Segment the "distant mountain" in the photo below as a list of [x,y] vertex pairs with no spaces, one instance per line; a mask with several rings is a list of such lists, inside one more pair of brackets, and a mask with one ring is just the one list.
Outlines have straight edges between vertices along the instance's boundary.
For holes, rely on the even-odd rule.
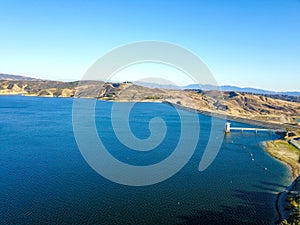
[[182,86],[181,89],[199,89],[207,91],[210,90],[220,90],[220,87],[212,85],[206,84],[189,84],[191,85]]
[[175,89],[199,89],[207,91],[211,90],[230,91],[240,92],[257,94],[268,95],[284,95],[300,97],[300,92],[294,91],[295,92],[288,91],[290,92],[278,92],[260,89],[253,88],[249,87],[244,88],[230,85],[217,86],[206,84],[201,85],[197,84],[192,84],[184,86],[167,85],[163,85],[154,83],[140,82],[134,82],[135,84],[147,87],[154,88]]
[[[259,89],[248,87],[244,88],[235,86],[228,85],[218,86],[206,84],[201,85],[197,84],[192,84],[184,86],[178,86],[171,84],[162,84],[146,82],[137,81],[132,83],[135,83],[133,84],[150,88],[171,89],[177,90],[192,89],[199,89],[207,91],[211,90],[230,91],[249,93],[265,95],[278,95],[300,97],[300,92],[296,91],[278,92],[261,89]],[[39,79],[25,76],[17,75],[6,74],[0,73],[0,80],[22,81],[40,81],[43,79]]]
[[[150,88],[141,86],[128,82],[115,83],[99,81],[80,81],[68,82],[45,80],[35,81],[37,80],[0,80],[0,95],[15,95],[34,96],[57,97],[63,97],[96,98],[100,100],[110,101],[133,102],[162,102],[174,104],[185,109],[187,107],[200,112],[205,113],[215,112],[219,115],[226,115],[234,118],[238,117],[243,119],[267,122],[280,126],[284,123],[289,124],[286,126],[296,126],[300,113],[300,97],[269,95],[235,92],[203,91],[187,90],[175,89]],[[198,89],[196,85],[191,87]]]
[[25,76],[17,75],[6,74],[0,73],[0,80],[15,80],[30,81],[39,81],[42,79],[38,79],[30,77]]
[[295,92],[297,91],[293,92],[278,92],[278,94],[287,95],[291,96],[295,96],[300,97],[300,92]]
[[248,87],[246,88],[237,87],[235,86],[225,85],[220,87],[220,90],[225,91],[233,91],[242,92],[258,94],[267,95],[285,95],[296,96],[300,96],[300,92],[278,92],[266,90],[253,88]]
[[154,83],[146,82],[138,81],[134,81],[136,82],[132,82],[137,85],[146,87],[151,88],[155,88],[170,89],[178,89],[178,90],[182,89],[181,86],[178,86],[170,84],[162,84]]

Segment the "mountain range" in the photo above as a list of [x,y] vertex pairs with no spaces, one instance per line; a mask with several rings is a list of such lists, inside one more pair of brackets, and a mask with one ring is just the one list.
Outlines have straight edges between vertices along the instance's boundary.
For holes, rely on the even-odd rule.
[[[259,94],[266,95],[283,95],[300,97],[300,91],[293,91],[279,92],[267,90],[248,87],[241,87],[229,85],[216,86],[214,85],[204,84],[198,85],[200,84],[193,84],[182,86],[178,86],[170,84],[162,84],[147,82],[135,81],[137,82],[133,82],[134,84],[150,88],[172,89],[179,90],[183,90],[187,89],[192,90],[202,90],[206,91],[211,90],[228,91],[227,92],[231,91],[247,93]],[[41,79],[34,78],[26,76],[8,74],[0,73],[0,80],[14,80],[35,81],[41,81]]]
[[200,84],[202,85],[196,84],[192,84],[184,86],[181,86],[161,84],[153,83],[141,82],[137,81],[139,82],[134,82],[135,84],[147,87],[153,88],[174,89],[179,89],[183,90],[186,89],[195,90],[200,89],[205,91],[212,90],[227,91],[227,92],[231,91],[249,93],[267,95],[282,95],[295,96],[299,97],[300,96],[300,92],[298,91],[293,91],[279,92],[267,90],[248,87],[241,87],[229,85],[224,85],[218,86],[207,84]]
[[[214,113],[215,115],[226,116],[235,120],[240,119],[244,122],[250,120],[257,125],[257,120],[261,123],[279,127],[283,125],[286,126],[298,127],[298,121],[300,118],[300,97],[283,95],[272,95],[248,93],[243,88],[243,92],[233,91],[225,91],[207,90],[199,89],[199,86],[188,86],[170,89],[153,87],[157,84],[152,84],[151,88],[129,82],[82,81],[64,82],[60,81],[44,80],[19,76],[13,76],[5,74],[0,74],[0,95],[17,95],[30,96],[53,97],[97,98],[99,100],[119,102],[157,102],[170,104],[190,110],[196,110],[204,114]],[[232,87],[228,90],[232,90],[239,87]],[[208,88],[213,90],[213,87]]]
[[37,81],[42,79],[40,79],[34,78],[26,76],[17,75],[13,75],[9,74],[0,73],[0,80],[16,80],[31,81]]

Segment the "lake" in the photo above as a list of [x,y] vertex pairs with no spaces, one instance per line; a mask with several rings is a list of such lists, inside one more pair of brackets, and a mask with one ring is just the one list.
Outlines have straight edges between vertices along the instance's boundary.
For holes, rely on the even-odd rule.
[[[232,132],[224,137],[222,146],[215,160],[206,170],[199,172],[198,166],[206,146],[211,118],[203,115],[198,115],[201,122],[201,127],[198,146],[188,163],[177,173],[169,179],[153,185],[137,187],[122,185],[107,180],[94,171],[83,158],[76,144],[72,126],[72,98],[48,98],[13,96],[0,96],[0,224],[7,224],[123,224],[271,224],[276,220],[275,201],[277,193],[291,183],[291,174],[285,166],[268,155],[262,148],[261,142],[272,139],[277,139],[275,135]],[[96,108],[96,122],[99,135],[112,154],[121,161],[138,166],[157,163],[171,154],[180,133],[180,120],[174,108],[169,105],[157,103],[137,103],[133,109],[131,116],[132,120],[131,129],[138,138],[145,138],[149,137],[148,122],[154,116],[160,116],[165,121],[168,128],[164,142],[154,151],[137,153],[123,146],[113,132],[110,117],[112,103],[98,101]],[[232,122],[232,126],[252,127],[245,124]]]

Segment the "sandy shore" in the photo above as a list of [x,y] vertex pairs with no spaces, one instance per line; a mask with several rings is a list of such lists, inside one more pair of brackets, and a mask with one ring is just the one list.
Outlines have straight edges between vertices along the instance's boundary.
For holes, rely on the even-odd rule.
[[299,163],[300,151],[286,141],[284,140],[273,140],[275,141],[270,141],[266,142],[266,146],[265,150],[272,156],[286,164],[287,166],[291,168],[292,174],[294,179],[296,179],[300,174],[300,165]]
[[[289,144],[287,140],[271,140],[263,143],[264,149],[273,157],[277,159],[289,167],[293,178],[293,182],[285,191],[278,194],[276,200],[276,209],[278,213],[278,222],[281,222],[282,220],[291,221],[290,216],[296,204],[294,200],[298,197],[297,190],[300,190],[300,166],[299,162],[300,156],[300,151],[294,146]],[[225,119],[234,121],[253,125],[272,129],[281,130],[285,134],[287,128],[298,131],[299,127],[285,124],[271,123],[267,121],[262,121],[254,120],[246,118],[242,118],[237,116],[220,115],[220,114],[203,111],[165,101],[164,103],[170,104],[178,108],[206,115],[213,116]],[[287,201],[288,198],[292,199],[291,201]],[[291,223],[285,223],[288,224],[293,224]]]
[[[290,205],[296,206],[295,199],[297,196],[297,191],[300,190],[300,166],[299,162],[300,152],[298,149],[291,145],[285,140],[275,140],[271,141],[267,141],[265,145],[265,149],[270,155],[279,160],[288,166],[291,170],[294,182],[283,192],[279,193],[276,200],[276,209],[278,213],[279,217],[279,222],[283,220],[287,220],[293,211],[293,207]],[[288,197],[292,200],[287,201]]]

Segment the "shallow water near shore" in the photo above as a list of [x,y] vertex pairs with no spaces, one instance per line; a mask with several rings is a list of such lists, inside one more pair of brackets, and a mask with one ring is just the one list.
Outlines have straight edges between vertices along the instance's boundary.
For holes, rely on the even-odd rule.
[[[133,187],[116,184],[102,177],[90,168],[81,155],[74,138],[72,127],[72,107],[73,99],[28,97],[16,96],[0,96],[0,171],[1,175],[0,186],[0,224],[39,224],[43,223],[58,224],[67,223],[80,224],[84,223],[103,224],[271,224],[276,220],[275,201],[277,193],[284,190],[291,182],[290,172],[283,164],[269,156],[261,147],[261,142],[276,138],[276,135],[232,132],[224,137],[224,141],[215,161],[203,172],[198,172],[198,166],[205,148],[209,134],[210,116],[199,115],[201,126],[199,143],[193,156],[184,168],[168,180],[154,185],[143,187]],[[154,116],[159,116],[164,119],[169,129],[161,148],[144,154],[138,154],[125,148],[116,138],[111,127],[110,114],[112,103],[98,101],[96,108],[96,121],[99,134],[105,144],[110,147],[111,153],[120,160],[136,165],[146,165],[158,162],[171,154],[180,133],[180,121],[175,109],[169,105],[157,103],[137,103],[132,112],[133,121],[131,127],[135,135],[140,138],[145,138],[149,135],[148,122]],[[232,126],[253,127],[250,125],[232,122]]]

